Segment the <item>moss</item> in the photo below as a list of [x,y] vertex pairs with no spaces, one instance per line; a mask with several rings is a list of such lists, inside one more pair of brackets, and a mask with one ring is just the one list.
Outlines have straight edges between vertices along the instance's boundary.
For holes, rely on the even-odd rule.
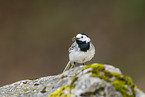
[[35,88],[33,89],[31,90],[34,91],[37,89]]
[[[133,83],[130,77],[119,74],[115,72],[112,73],[106,70],[105,69],[104,65],[102,64],[93,64],[85,66],[82,70],[83,71],[89,68],[91,68],[91,70],[87,72],[90,73],[91,71],[91,74],[92,72],[91,77],[99,77],[99,78],[104,80],[110,83],[115,87],[116,91],[120,91],[118,92],[122,93],[123,97],[135,97],[135,93],[134,88],[136,87]],[[49,95],[49,97],[70,97],[71,95],[71,90],[75,88],[75,83],[78,79],[77,75],[81,73],[79,72],[80,73],[76,73],[69,87],[69,85],[66,85],[62,87],[58,90],[57,90]],[[130,87],[132,94],[127,93],[129,92],[129,91],[128,87]],[[91,93],[86,93],[83,95],[88,95]],[[115,77],[115,78],[112,82],[112,79],[110,78]],[[98,91],[97,89],[96,91]],[[65,92],[66,91],[68,92]]]
[[30,90],[31,89],[25,89],[24,92],[26,92]]
[[61,79],[68,77],[66,76],[62,76]]
[[24,82],[23,83],[23,84],[27,84],[27,81],[26,81]]
[[67,85],[66,85],[62,87],[58,90],[57,90],[49,95],[49,97],[71,97],[71,94],[69,92],[65,94],[65,92],[63,91],[67,90],[67,91],[71,88]]
[[35,82],[34,86],[38,86],[40,84],[36,83]]
[[78,78],[79,77],[74,77],[76,78],[73,78],[71,83],[70,86],[73,86],[75,82]]
[[112,73],[108,71],[104,71],[104,75],[109,78],[112,78],[113,77]]
[[132,87],[133,83],[130,77],[126,76],[124,78],[126,82],[127,85],[131,85]]
[[26,92],[30,90],[31,89],[27,89],[23,90],[19,90],[22,92]]
[[45,87],[41,90],[43,91],[39,91],[42,93],[46,93],[46,87]]
[[[130,97],[128,96],[127,95],[127,90],[126,93],[124,92],[123,91],[124,88],[122,87],[125,87],[125,85],[129,86],[131,89],[132,93],[131,97],[135,97],[135,93],[134,89],[135,87],[134,83],[133,83],[131,78],[127,76],[121,75],[115,72],[111,74],[116,77],[116,78],[115,82],[112,82],[112,83],[116,89],[117,90],[121,92],[123,96],[125,93],[125,96],[123,97]],[[121,86],[120,84],[120,88],[119,89],[119,84],[118,86],[116,82],[118,82],[116,81],[120,82]],[[123,83],[123,84],[122,85],[122,83]]]
[[[78,79],[77,75],[81,73],[79,72],[75,74],[74,78],[73,78],[71,83],[70,86],[68,85],[62,87],[58,90],[57,90],[49,95],[49,97],[65,97],[67,95],[67,97],[69,97],[71,94],[71,90],[75,88],[75,83]],[[82,71],[86,70],[85,69],[91,68],[94,70],[91,72],[95,72],[91,75],[94,76],[99,76],[100,75],[101,78],[101,75],[99,73],[99,71],[104,71],[105,69],[103,64],[97,64],[99,65],[93,64],[92,65],[88,65],[85,67],[84,67]],[[70,92],[67,94],[64,94],[64,92],[65,90],[68,90]],[[65,78],[67,76],[62,76],[62,78]],[[102,77],[105,79],[105,76]],[[98,71],[98,75],[96,75],[97,73]],[[107,76],[106,79],[107,81]]]
[[[94,64],[90,65],[87,65],[87,66],[83,68],[83,72],[85,69],[91,68],[93,70],[88,71],[92,73],[92,75],[90,76],[95,77],[99,77],[99,78],[104,80],[112,84],[115,88],[115,89],[121,93],[122,93],[123,97],[135,97],[135,93],[134,88],[135,86],[132,81],[130,77],[119,74],[115,72],[111,73],[111,72],[105,70],[105,68],[103,64]],[[129,90],[126,86],[126,85],[131,88],[132,94],[132,95],[128,93],[129,91]],[[115,80],[112,81],[111,78],[114,77],[115,77]]]
[[103,75],[92,73],[91,77],[98,77],[105,80],[106,81],[110,80],[107,78],[109,77],[107,77]]
[[84,70],[90,68],[92,68],[92,70],[88,72],[91,72],[93,74],[90,76],[94,77],[98,77],[105,80],[105,81],[109,81],[109,78],[113,77],[111,76],[113,75],[109,72],[104,70],[106,69],[105,68],[103,64],[91,64],[93,65],[88,65],[82,69]]
[[90,68],[98,70],[104,70],[105,69],[103,64],[90,64],[92,65],[88,65],[83,68],[83,71],[86,69]]
[[[62,87],[58,90],[57,90],[49,95],[49,97],[71,97],[71,90],[75,88],[75,83],[78,79],[77,75],[80,73],[80,71],[78,74],[77,72],[72,80],[70,85],[66,85]],[[67,93],[63,92],[65,91],[69,92]]]
[[121,75],[115,72],[114,72],[111,74],[117,78],[120,78],[121,76]]
[[39,78],[31,78],[33,79],[28,79],[31,80],[35,80]]
[[75,88],[75,84],[74,84],[76,80],[77,82],[78,77],[74,77],[76,78],[73,78],[71,83],[70,86],[69,92],[71,95],[71,90]]
[[131,97],[133,96],[127,93],[129,91],[127,87],[125,86],[125,82],[117,80],[116,80],[112,82],[111,82],[113,86],[114,86],[116,90],[122,93],[123,97]]

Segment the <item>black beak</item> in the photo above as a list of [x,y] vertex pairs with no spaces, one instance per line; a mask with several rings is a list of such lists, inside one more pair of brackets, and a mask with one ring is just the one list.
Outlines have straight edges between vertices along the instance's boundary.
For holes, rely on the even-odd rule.
[[76,37],[74,37],[73,36],[72,41],[75,41],[76,39]]
[[81,38],[74,37],[73,36],[72,41],[77,41],[75,40],[79,39]]

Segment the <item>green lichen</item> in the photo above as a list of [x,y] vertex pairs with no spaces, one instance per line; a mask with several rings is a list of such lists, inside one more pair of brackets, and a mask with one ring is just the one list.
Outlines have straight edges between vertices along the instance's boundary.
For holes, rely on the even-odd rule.
[[106,71],[105,72],[105,68],[103,64],[94,64],[90,65],[87,65],[87,66],[83,68],[83,72],[85,69],[91,68],[93,70],[88,71],[92,73],[92,75],[90,76],[94,77],[98,77],[105,80],[105,81],[109,81],[110,77],[112,77],[112,74],[110,72]]
[[24,82],[23,83],[23,84],[27,84],[27,81],[26,81]]
[[40,84],[36,83],[35,82],[34,86],[38,86]]
[[74,77],[72,80],[71,84],[69,85],[72,86],[73,86],[75,82],[78,78],[79,77]]
[[111,82],[113,86],[114,86],[116,90],[122,93],[123,97],[131,97],[133,96],[127,93],[129,91],[127,87],[125,86],[125,82],[117,80],[116,80],[112,82]]
[[134,87],[134,85],[130,77],[126,76],[124,78],[126,82],[126,84]]
[[66,85],[62,87],[58,90],[57,90],[49,95],[49,97],[71,97],[71,94],[69,93],[70,92],[66,93],[63,91],[69,91],[70,87],[67,85]]
[[31,80],[35,80],[39,78],[31,78],[33,79],[28,79]]
[[[116,91],[119,91],[123,96],[124,97],[135,97],[135,93],[134,88],[136,87],[133,83],[130,77],[122,75],[123,74],[119,74],[115,72],[113,72],[113,73],[106,70],[105,69],[104,65],[102,64],[93,64],[85,66],[82,70],[83,71],[89,68],[90,68],[92,69],[87,72],[90,73],[91,71],[91,74],[92,72],[91,77],[99,77],[99,78],[104,80],[110,83],[115,87]],[[73,94],[71,94],[71,90],[75,88],[75,83],[78,79],[78,76],[77,75],[81,73],[79,72],[80,73],[76,73],[76,74],[72,80],[71,84],[70,85],[66,85],[62,87],[58,90],[57,90],[49,95],[49,97],[69,97]],[[130,87],[132,94],[127,93],[130,91],[128,87]],[[85,93],[87,94],[83,94],[86,95],[91,94],[89,93]],[[111,79],[114,77],[114,80]],[[66,92],[63,91],[68,91]]]
[[46,87],[45,87],[39,92],[43,93],[46,93]]
[[[116,77],[116,80],[111,82],[114,86],[116,90],[121,92],[124,97],[135,97],[135,93],[134,89],[135,87],[134,83],[133,83],[131,78],[127,76],[122,75],[115,72],[111,74],[115,77]],[[128,91],[124,88],[126,87],[127,89],[126,85],[131,88],[132,94],[133,95],[131,95],[127,93],[129,90]],[[119,84],[120,82],[120,86]],[[117,82],[118,82],[118,83],[117,84]],[[127,91],[124,91],[125,90]]]
[[31,89],[25,89],[24,92],[26,92],[30,90]]
[[[92,73],[91,76],[92,77],[98,77],[112,84],[115,88],[115,89],[121,93],[122,93],[123,97],[135,97],[135,93],[134,88],[135,86],[132,81],[130,77],[119,74],[115,72],[111,73],[111,72],[105,70],[105,68],[103,64],[94,64],[90,65],[87,65],[87,66],[83,68],[83,71],[89,68],[93,69],[92,70],[88,71]],[[129,88],[128,90],[127,86],[131,88],[131,90],[132,94],[127,93],[129,92]],[[111,78],[114,77],[115,77],[115,80],[112,81]]]
[[35,88],[33,89],[31,90],[34,91],[37,89]]
[[86,69],[90,68],[98,70],[104,70],[105,69],[103,64],[90,64],[92,65],[88,65],[83,68],[83,71]]
[[22,90],[19,91],[23,92],[26,92],[30,90],[31,89],[26,89]]
[[66,76],[62,76],[61,79],[68,77]]
[[[80,71],[78,74],[77,72],[72,80],[70,85],[66,85],[62,87],[58,90],[57,90],[49,95],[49,97],[71,97],[71,90],[75,88],[75,83],[78,79],[77,75],[80,73]],[[64,91],[68,91],[67,92],[65,95]]]

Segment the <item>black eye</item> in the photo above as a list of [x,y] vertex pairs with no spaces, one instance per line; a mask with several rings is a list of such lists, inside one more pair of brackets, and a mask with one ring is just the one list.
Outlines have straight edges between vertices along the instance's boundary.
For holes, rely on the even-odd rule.
[[80,37],[83,38],[83,36]]

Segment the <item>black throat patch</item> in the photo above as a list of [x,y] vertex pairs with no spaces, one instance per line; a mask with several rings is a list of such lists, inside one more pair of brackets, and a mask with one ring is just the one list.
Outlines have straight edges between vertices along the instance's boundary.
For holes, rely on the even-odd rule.
[[82,51],[86,52],[90,47],[90,42],[86,43],[86,41],[84,42],[77,40],[76,41],[77,43],[81,51]]

